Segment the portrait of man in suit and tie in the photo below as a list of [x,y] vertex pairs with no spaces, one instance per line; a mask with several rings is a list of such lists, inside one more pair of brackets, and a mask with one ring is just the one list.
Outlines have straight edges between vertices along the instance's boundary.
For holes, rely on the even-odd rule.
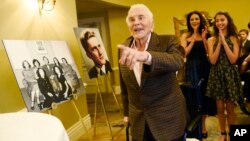
[[80,36],[80,41],[83,48],[88,58],[93,61],[94,65],[95,66],[88,68],[87,66],[88,74],[90,79],[95,78],[96,78],[100,75],[105,75],[109,73],[107,72],[112,72],[112,69],[107,57],[106,52],[101,39],[97,38],[96,34],[99,34],[93,30],[89,29],[82,31],[82,32]]

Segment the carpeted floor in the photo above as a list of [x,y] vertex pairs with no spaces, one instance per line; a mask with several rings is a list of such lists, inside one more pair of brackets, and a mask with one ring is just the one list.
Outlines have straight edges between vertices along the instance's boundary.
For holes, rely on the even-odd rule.
[[[104,110],[103,112],[103,110],[101,102],[99,96],[97,99],[97,107],[96,124],[95,133],[94,130],[94,108],[95,94],[87,94],[88,108],[89,112],[91,116],[92,126],[89,133],[91,134],[92,138],[93,141],[111,141],[109,140],[118,141],[125,141],[126,139],[125,128],[124,129],[122,118],[123,120],[122,111],[121,113],[118,106],[116,103],[114,98],[112,94],[104,94],[102,95],[107,115],[106,117]],[[203,139],[203,141],[218,141],[220,136],[220,132],[219,127],[218,120],[216,116],[209,116],[211,117],[207,117],[206,124],[206,125],[208,132],[208,137],[207,139]],[[250,124],[250,116],[245,115],[240,109],[239,106],[235,106],[236,120],[236,124]],[[90,140],[87,135],[83,135],[78,141],[85,141]],[[119,101],[120,106],[122,105],[120,95],[117,95],[118,103]],[[250,109],[250,104],[248,104],[248,109]]]

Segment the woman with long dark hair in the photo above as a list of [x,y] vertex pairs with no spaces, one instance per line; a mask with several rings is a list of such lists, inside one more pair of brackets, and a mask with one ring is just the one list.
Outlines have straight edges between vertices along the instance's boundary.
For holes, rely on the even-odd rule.
[[45,70],[41,68],[38,68],[37,70],[37,74],[38,78],[37,80],[39,88],[41,92],[45,98],[43,105],[43,108],[50,108],[53,101],[57,99],[57,98],[53,90],[53,88],[51,84],[47,75],[46,74]]
[[65,78],[65,77],[62,70],[59,66],[54,66],[54,71],[57,77],[59,84],[60,88],[59,95],[60,102],[61,101],[68,99],[69,99],[72,94],[72,90],[70,86]]
[[190,83],[194,86],[198,84],[200,80],[203,80],[201,86],[200,91],[195,94],[200,94],[201,98],[202,118],[202,138],[207,138],[207,132],[205,124],[206,116],[207,115],[215,115],[216,113],[216,108],[214,99],[209,98],[205,96],[210,66],[210,64],[207,55],[207,39],[210,35],[208,31],[208,29],[205,18],[203,16],[200,12],[196,11],[191,11],[193,12],[188,13],[186,18],[187,26],[187,32],[183,33],[181,37],[181,44],[182,46],[185,50],[186,61],[185,66],[185,81],[189,82]]
[[[215,20],[213,30],[214,28],[214,35],[208,39],[208,52],[210,61],[212,65],[210,71],[208,82],[206,95],[216,99],[217,111],[219,122],[221,134],[220,140],[222,141],[226,140],[227,136],[226,131],[226,120],[229,126],[234,124],[235,120],[235,115],[234,111],[235,101],[239,100],[242,96],[243,92],[241,83],[240,76],[237,66],[235,65],[238,58],[240,49],[239,44],[236,27],[229,13],[225,12],[219,12],[215,15],[214,20]],[[226,109],[227,116],[225,116],[225,111]]]

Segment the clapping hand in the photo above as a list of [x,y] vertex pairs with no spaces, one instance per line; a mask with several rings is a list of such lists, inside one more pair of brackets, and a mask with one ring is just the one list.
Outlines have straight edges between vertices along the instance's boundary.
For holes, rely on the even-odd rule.
[[222,43],[220,44],[226,43],[224,34],[223,33],[221,29],[219,29],[219,43]]
[[135,49],[130,48],[123,45],[118,45],[117,47],[119,48],[121,52],[121,56],[119,60],[119,63],[123,65],[125,65],[125,63],[130,70],[132,70],[133,69],[135,64],[138,60],[140,62],[144,62],[148,59],[149,55],[146,51],[139,51]]
[[48,91],[48,95],[51,97],[53,97],[53,94],[49,92]]
[[250,55],[248,55],[244,60],[244,61],[249,62],[250,62]]

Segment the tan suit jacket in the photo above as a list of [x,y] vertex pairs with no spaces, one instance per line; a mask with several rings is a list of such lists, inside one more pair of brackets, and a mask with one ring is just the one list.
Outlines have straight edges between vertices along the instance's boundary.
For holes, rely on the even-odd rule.
[[[181,137],[184,133],[186,125],[187,117],[186,106],[184,97],[179,87],[176,77],[176,71],[180,69],[183,65],[183,56],[182,58],[183,48],[179,44],[177,38],[173,35],[167,35],[159,36],[152,32],[151,37],[147,51],[151,54],[152,58],[152,63],[150,66],[144,64],[141,79],[141,86],[138,85],[136,78],[134,74],[133,70],[129,70],[126,65],[120,65],[121,82],[121,86],[124,110],[124,115],[129,116],[131,131],[132,138],[138,141],[142,141],[145,127],[145,123],[146,121],[154,137],[158,141],[170,141],[177,138]],[[125,41],[124,45],[130,47],[133,41],[132,36]]]

